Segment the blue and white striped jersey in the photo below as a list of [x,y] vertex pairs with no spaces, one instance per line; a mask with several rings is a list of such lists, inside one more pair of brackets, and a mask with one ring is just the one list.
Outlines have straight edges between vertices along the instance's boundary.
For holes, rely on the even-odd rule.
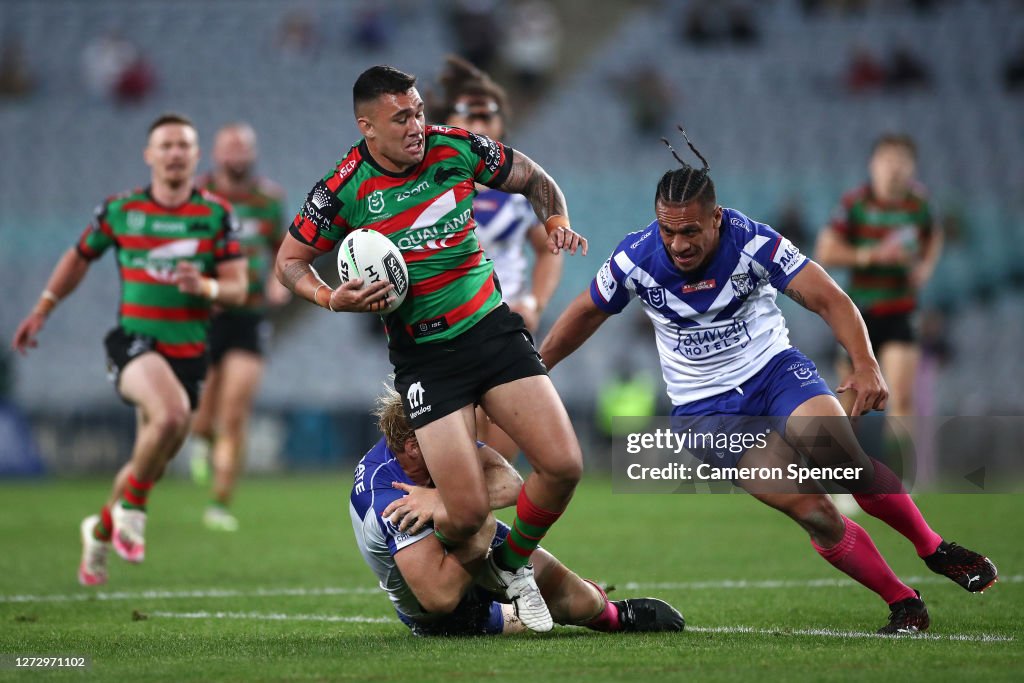
[[501,286],[503,300],[512,304],[529,291],[526,274],[528,266],[525,250],[528,230],[539,221],[528,200],[523,195],[506,193],[491,188],[479,192],[473,203],[473,209],[476,222],[476,234],[486,254],[493,262]]
[[788,240],[766,225],[753,221],[734,209],[723,209],[720,243],[710,262],[700,271],[689,275],[682,273],[671,260],[660,237],[658,221],[626,237],[600,269],[590,287],[591,298],[600,309],[612,314],[620,312],[634,296],[639,298],[656,331],[656,341],[668,394],[675,407],[735,389],[765,366],[773,356],[790,347],[788,331],[782,314],[775,302],[777,291],[782,291],[809,260]]
[[385,591],[398,611],[412,618],[420,617],[426,614],[399,571],[393,557],[398,551],[431,535],[433,530],[431,525],[414,535],[399,531],[395,525],[380,515],[389,504],[405,495],[403,491],[392,487],[393,481],[414,485],[395,456],[387,447],[382,437],[357,465],[350,500],[350,514],[356,541],[365,560],[378,578],[380,587]]

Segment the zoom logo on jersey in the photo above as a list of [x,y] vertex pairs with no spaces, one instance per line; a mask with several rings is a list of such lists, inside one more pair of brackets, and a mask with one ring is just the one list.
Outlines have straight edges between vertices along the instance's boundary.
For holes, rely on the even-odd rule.
[[319,181],[309,193],[303,207],[302,213],[303,217],[310,221],[318,230],[323,231],[329,230],[334,219],[342,207],[342,203],[323,181]]
[[383,263],[386,273],[388,279],[394,287],[396,294],[400,294],[406,290],[408,283],[405,273],[397,255],[389,252],[384,258]]
[[483,160],[486,167],[492,174],[496,173],[501,167],[502,156],[501,151],[497,143],[486,136],[470,133],[471,150]]
[[430,183],[425,180],[407,190],[398,193],[394,196],[399,203],[414,196],[422,192],[428,188]]

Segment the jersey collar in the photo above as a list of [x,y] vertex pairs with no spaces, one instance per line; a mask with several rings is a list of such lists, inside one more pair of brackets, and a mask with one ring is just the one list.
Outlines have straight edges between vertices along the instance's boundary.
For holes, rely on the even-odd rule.
[[[401,172],[393,172],[386,169],[379,165],[370,152],[366,144],[366,140],[362,139],[357,146],[361,157],[377,171],[386,176],[396,178],[404,178],[412,176],[419,171],[423,163],[422,161]],[[428,139],[426,135],[424,136],[424,162],[428,149]]]

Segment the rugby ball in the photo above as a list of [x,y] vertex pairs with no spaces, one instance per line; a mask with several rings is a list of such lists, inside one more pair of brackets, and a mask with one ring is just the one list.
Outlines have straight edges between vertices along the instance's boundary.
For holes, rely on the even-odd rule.
[[380,281],[389,281],[395,288],[390,292],[394,299],[390,305],[378,312],[382,315],[393,313],[404,301],[409,291],[409,278],[408,269],[401,252],[393,242],[381,233],[370,229],[359,229],[345,236],[338,251],[338,270],[342,282],[360,278],[364,280],[363,288]]

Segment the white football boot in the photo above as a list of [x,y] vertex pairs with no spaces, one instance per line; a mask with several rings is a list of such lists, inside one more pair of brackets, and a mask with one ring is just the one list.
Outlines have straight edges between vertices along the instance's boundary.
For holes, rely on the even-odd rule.
[[80,532],[82,544],[82,557],[78,571],[78,579],[80,584],[84,586],[92,586],[105,584],[108,578],[107,567],[107,558],[111,543],[99,540],[94,537],[94,529],[100,520],[100,516],[95,514],[85,518],[80,525]]
[[145,552],[145,537],[146,513],[140,510],[124,508],[118,501],[111,510],[113,520],[114,530],[112,540],[114,549],[123,560],[133,563],[140,563],[144,560]]
[[550,631],[553,626],[553,620],[536,582],[532,565],[527,565],[515,571],[504,570],[496,564],[493,553],[489,553],[486,566],[479,577],[479,584],[494,592],[504,594],[511,602],[519,618],[526,627],[533,631],[542,632]]

